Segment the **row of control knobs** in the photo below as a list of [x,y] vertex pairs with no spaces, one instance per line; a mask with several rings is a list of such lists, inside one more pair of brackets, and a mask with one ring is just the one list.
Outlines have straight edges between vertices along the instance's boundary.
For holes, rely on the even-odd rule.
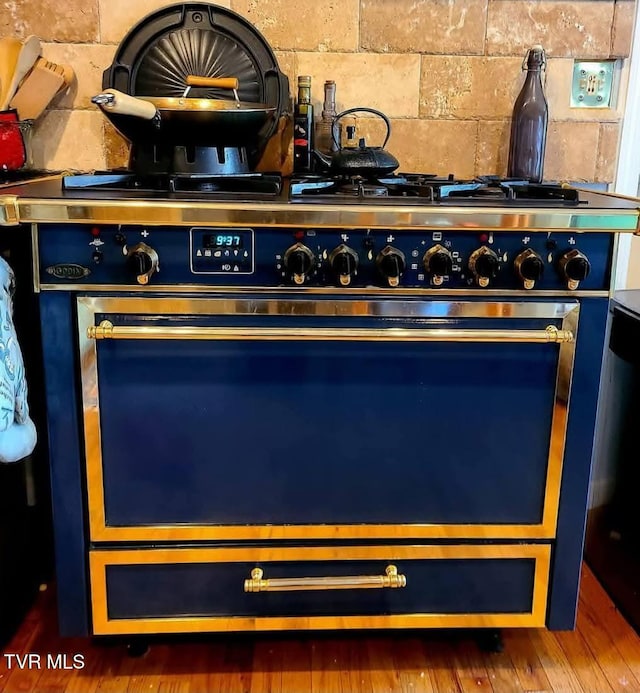
[[[500,268],[500,258],[489,246],[482,246],[469,255],[468,268],[481,288],[486,288],[497,275]],[[285,252],[283,260],[285,268],[295,284],[302,285],[315,266],[315,257],[313,251],[302,243],[296,243]],[[442,245],[435,245],[425,252],[422,261],[425,273],[430,277],[434,286],[442,285],[444,278],[450,276],[453,270],[454,261],[451,252]],[[392,287],[398,286],[407,264],[404,252],[388,244],[375,258],[375,264],[380,275]],[[580,282],[586,279],[590,271],[590,263],[586,256],[576,248],[565,253],[559,261],[559,269],[570,290],[576,290]],[[343,244],[336,247],[328,256],[329,265],[342,286],[348,286],[357,271],[359,261],[358,254],[351,248]],[[514,268],[521,280],[525,289],[532,289],[544,274],[544,262],[538,253],[528,247],[514,259]]]
[[[283,265],[295,284],[302,285],[317,265],[313,250],[301,243],[295,243],[284,253]],[[500,258],[489,246],[482,246],[469,255],[468,268],[481,288],[488,288],[500,270]],[[155,250],[143,242],[127,249],[127,264],[136,277],[138,283],[146,285],[153,274],[159,270],[159,259]],[[404,252],[388,244],[376,255],[375,264],[380,275],[390,287],[397,287],[407,265]],[[450,251],[442,245],[435,245],[425,252],[422,262],[425,271],[434,286],[440,286],[453,270],[454,261]],[[574,249],[562,254],[558,264],[560,273],[570,290],[575,290],[590,273],[590,262],[580,250]],[[340,244],[328,256],[329,265],[342,286],[349,286],[358,269],[359,259],[357,252],[345,244]],[[517,255],[514,261],[514,268],[525,289],[533,289],[544,273],[544,263],[540,255],[528,247]]]

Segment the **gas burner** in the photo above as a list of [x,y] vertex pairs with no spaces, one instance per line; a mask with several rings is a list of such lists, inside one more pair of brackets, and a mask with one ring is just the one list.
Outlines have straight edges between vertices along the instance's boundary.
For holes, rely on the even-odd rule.
[[339,185],[335,193],[340,196],[345,195],[359,197],[383,197],[389,195],[389,191],[387,186],[359,177],[354,177]]
[[292,201],[328,202],[335,198],[352,203],[364,200],[379,204],[392,203],[395,198],[411,198],[411,204],[443,203],[477,205],[520,203],[535,205],[547,204],[562,205],[576,205],[580,203],[577,191],[557,184],[534,184],[519,179],[502,179],[496,176],[485,176],[467,180],[458,180],[452,175],[441,177],[431,174],[400,173],[370,178],[312,175],[292,179],[290,189]]
[[115,194],[133,192],[151,194],[178,194],[182,193],[206,197],[213,196],[224,199],[257,199],[274,197],[280,193],[282,186],[281,175],[256,173],[224,175],[167,175],[163,174],[143,176],[129,172],[97,172],[93,174],[83,174],[63,177],[62,184],[63,190],[85,191],[102,191]]
[[303,196],[318,197],[363,198],[370,198],[387,197],[389,193],[389,186],[374,178],[370,179],[358,176],[343,176],[329,177],[318,175],[309,175],[302,178],[294,178],[291,182],[290,192],[292,198]]

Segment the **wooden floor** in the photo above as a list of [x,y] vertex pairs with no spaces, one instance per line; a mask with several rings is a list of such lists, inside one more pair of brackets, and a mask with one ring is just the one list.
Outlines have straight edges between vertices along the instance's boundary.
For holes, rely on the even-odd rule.
[[517,693],[530,692],[581,693],[640,692],[640,640],[613,605],[590,571],[584,568],[577,631],[552,633],[542,630],[504,630],[505,651],[499,654],[483,653],[472,639],[461,633],[330,634],[213,636],[207,638],[159,639],[144,658],[130,658],[121,644],[97,645],[88,639],[58,639],[51,591],[44,592],[13,641],[5,649],[5,653],[36,653],[45,658],[48,653],[82,654],[87,665],[80,671],[59,671],[41,668],[7,670],[5,657],[0,662],[0,692],[15,693],[156,693],[266,693],[270,692],[359,693],[399,692],[408,693]]

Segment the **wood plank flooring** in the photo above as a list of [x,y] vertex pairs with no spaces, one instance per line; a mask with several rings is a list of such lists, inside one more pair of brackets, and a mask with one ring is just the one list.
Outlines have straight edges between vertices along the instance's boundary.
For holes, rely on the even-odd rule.
[[338,634],[266,634],[156,639],[146,657],[130,658],[121,643],[97,644],[89,639],[62,639],[58,637],[52,590],[43,593],[4,653],[36,653],[44,658],[50,653],[83,654],[86,665],[81,671],[8,668],[5,656],[0,661],[0,693],[426,693],[640,693],[640,638],[621,616],[591,572],[584,567],[577,630],[573,632],[551,632],[544,630],[504,630],[505,651],[501,653],[483,653],[467,634],[446,632]]

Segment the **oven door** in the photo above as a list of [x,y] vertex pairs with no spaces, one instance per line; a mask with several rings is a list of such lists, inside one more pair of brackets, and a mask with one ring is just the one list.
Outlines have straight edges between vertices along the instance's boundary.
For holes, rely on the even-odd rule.
[[82,298],[77,298],[90,528],[92,541],[441,538],[552,538],[555,532],[578,312],[577,302],[456,302],[394,299],[390,300],[247,298]]

